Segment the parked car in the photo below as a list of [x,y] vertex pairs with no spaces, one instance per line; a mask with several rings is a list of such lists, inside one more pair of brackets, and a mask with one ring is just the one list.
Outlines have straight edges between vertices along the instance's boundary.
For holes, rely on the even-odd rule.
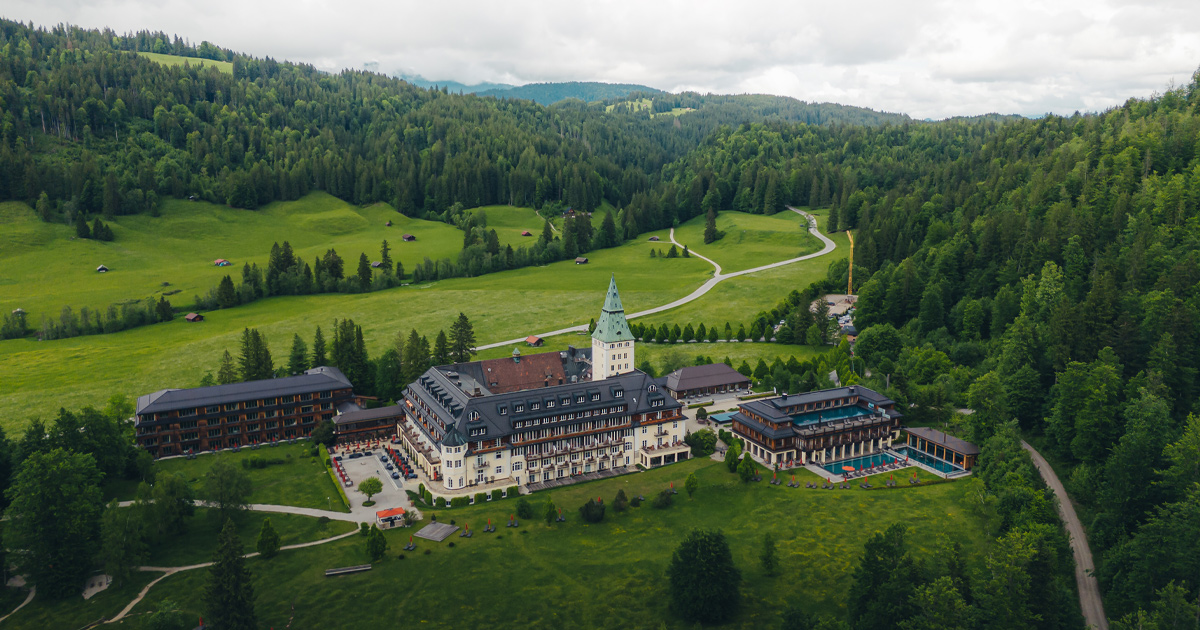
[[395,480],[399,480],[401,476],[398,472],[392,472],[391,474],[391,478]]
[[391,463],[387,463],[386,465],[385,463],[385,469],[390,471],[394,469],[394,467]]
[[355,459],[360,458],[364,456],[362,453],[352,453],[348,456],[350,460],[351,459]]
[[337,461],[342,461],[343,457],[341,455],[337,455],[333,458]]
[[386,455],[381,455],[380,454],[379,459],[382,462],[386,462],[388,458],[387,457]]

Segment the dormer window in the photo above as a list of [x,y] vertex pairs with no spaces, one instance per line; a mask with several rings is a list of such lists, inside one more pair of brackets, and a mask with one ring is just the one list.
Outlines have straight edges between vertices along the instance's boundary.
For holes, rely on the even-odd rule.
[[540,403],[535,402],[530,404],[530,407],[531,411],[536,411],[540,409]]
[[593,393],[591,396],[591,401],[596,402],[600,400],[600,395],[597,393]]
[[498,413],[501,415],[506,415],[508,414],[508,410],[507,406],[498,406]]
[[584,403],[585,401],[585,397],[583,394],[579,394],[576,399],[577,404],[578,403]]
[[547,400],[546,403],[547,408],[553,408],[555,405],[555,401],[553,400]]
[[515,404],[514,407],[514,413],[522,413],[524,410],[524,405],[522,404]]
[[657,389],[656,385],[652,384],[651,383],[648,387],[648,391],[651,392],[655,392]]

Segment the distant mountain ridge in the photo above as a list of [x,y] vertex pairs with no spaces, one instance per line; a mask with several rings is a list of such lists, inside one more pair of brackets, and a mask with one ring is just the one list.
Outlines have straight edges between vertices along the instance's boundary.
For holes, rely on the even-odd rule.
[[518,86],[509,84],[485,82],[476,84],[466,84],[456,81],[433,81],[426,79],[420,75],[411,75],[400,73],[395,75],[395,77],[416,86],[423,88],[445,88],[452,93],[478,93],[484,91],[500,91],[509,90]]
[[586,102],[602,101],[623,98],[635,92],[654,94],[663,94],[662,90],[638,84],[590,82],[573,82],[543,83],[536,83],[513,87],[508,89],[495,89],[475,92],[480,96],[531,100],[543,105],[550,105],[566,99],[576,99]]

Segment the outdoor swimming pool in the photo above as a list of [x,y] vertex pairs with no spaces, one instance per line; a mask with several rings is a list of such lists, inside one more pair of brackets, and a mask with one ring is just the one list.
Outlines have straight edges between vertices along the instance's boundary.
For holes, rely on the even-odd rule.
[[900,447],[895,450],[903,456],[906,456],[938,471],[944,474],[947,474],[964,470],[958,466],[937,458],[915,449],[909,449],[906,447]]
[[879,466],[897,461],[895,457],[886,453],[877,453],[868,456],[864,456],[840,461],[822,466],[823,469],[834,474],[840,475],[844,474],[842,466],[851,466],[856,469],[869,468],[872,466]]

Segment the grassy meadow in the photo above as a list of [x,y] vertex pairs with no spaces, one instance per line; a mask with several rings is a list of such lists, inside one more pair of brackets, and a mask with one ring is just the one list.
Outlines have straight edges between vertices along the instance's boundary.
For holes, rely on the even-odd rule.
[[209,66],[217,68],[220,71],[228,74],[232,74],[233,68],[232,62],[218,61],[204,58],[188,57],[155,53],[147,52],[138,52],[137,54],[144,57],[161,64],[172,66],[189,65],[193,67],[202,67]]
[[[628,314],[687,296],[713,274],[712,266],[698,258],[650,258],[650,249],[666,249],[644,237],[621,246],[589,253],[587,266],[566,261],[472,278],[453,279],[369,293],[274,297],[232,309],[208,312],[203,323],[169,322],[116,333],[43,342],[29,338],[0,341],[0,359],[5,385],[0,391],[0,427],[17,432],[33,417],[51,418],[59,407],[99,405],[115,393],[134,397],[167,387],[194,387],[206,372],[214,372],[225,349],[236,353],[242,329],[254,326],[266,335],[277,366],[284,364],[294,333],[310,342],[318,324],[327,335],[334,319],[349,317],[363,327],[369,352],[376,357],[400,333],[414,328],[431,339],[462,311],[471,317],[479,345],[584,323],[598,314],[610,275],[615,274]],[[334,246],[350,266],[364,250],[372,259],[384,237],[393,245],[393,258],[410,267],[425,256],[436,258],[455,254],[461,246],[461,232],[446,224],[406,218],[383,204],[360,209],[319,192],[298,201],[272,204],[254,212],[196,202],[168,200],[161,217],[119,217],[111,223],[118,239],[110,243],[74,240],[71,227],[41,223],[24,203],[0,204],[0,309],[26,308],[35,327],[43,312],[57,313],[63,304],[99,306],[178,289],[185,302],[214,286],[225,273],[238,274],[242,262],[266,263],[271,242],[286,240],[308,261]],[[643,321],[735,326],[774,305],[789,291],[824,276],[827,263],[849,251],[841,248],[828,256],[725,281],[695,302]],[[487,208],[489,225],[519,233],[522,225],[539,229],[542,221],[531,211],[508,207]],[[746,358],[790,354],[778,345],[715,344],[745,348]],[[222,257],[235,262],[234,268],[214,268],[211,260]],[[415,243],[401,243],[399,236],[407,232],[419,236]],[[92,271],[101,261],[113,270],[105,275]],[[730,351],[716,348],[702,353],[724,357]]]
[[[499,625],[542,628],[686,628],[667,613],[666,567],[677,542],[692,528],[720,528],[725,532],[744,579],[742,612],[727,628],[774,627],[780,610],[793,603],[815,612],[844,615],[846,594],[867,537],[898,521],[910,525],[909,546],[923,560],[934,564],[944,541],[959,541],[974,562],[990,545],[981,520],[965,506],[978,480],[877,491],[796,489],[762,483],[743,484],[720,463],[707,458],[636,474],[538,493],[529,498],[538,506],[548,498],[561,508],[569,521],[549,527],[539,520],[523,520],[518,531],[500,527],[495,534],[478,533],[471,540],[453,536],[440,544],[418,539],[416,552],[401,552],[412,530],[392,530],[386,534],[391,547],[387,558],[365,573],[338,578],[334,589],[322,570],[367,562],[364,540],[355,536],[335,543],[286,552],[271,561],[251,559],[260,622],[265,626],[317,627],[342,625],[348,620],[438,628]],[[656,509],[647,504],[620,515],[609,511],[601,524],[583,524],[576,509],[589,498],[600,496],[609,504],[618,489],[651,497],[672,482],[680,489],[687,474],[694,471],[702,483],[692,500],[681,490],[670,508]],[[166,597],[198,615],[202,613],[198,595],[208,575],[200,569],[171,576],[153,589],[134,612],[149,611]],[[506,519],[514,504],[507,502],[427,512],[480,531],[489,517],[494,524]],[[781,573],[773,578],[764,575],[757,560],[762,538],[767,531],[775,535]],[[802,470],[797,481],[818,481],[818,477]],[[37,627],[18,616],[14,628]]]
[[[42,222],[25,203],[0,203],[0,309],[25,308],[31,326],[37,327],[43,315],[56,318],[64,305],[102,309],[114,303],[164,295],[177,307],[192,306],[194,297],[216,287],[223,276],[230,275],[239,283],[243,263],[267,264],[272,243],[289,241],[297,255],[310,263],[333,247],[345,261],[346,275],[354,274],[361,252],[376,262],[383,239],[389,242],[392,257],[410,268],[427,256],[433,259],[456,256],[462,245],[462,231],[445,223],[406,218],[385,204],[357,207],[319,191],[294,202],[275,202],[256,210],[243,210],[197,201],[166,199],[160,217],[137,215],[118,217],[109,222],[116,237],[111,243],[77,238],[73,227]],[[212,261],[223,258],[233,263],[230,267],[216,267]],[[416,242],[403,242],[401,236],[407,232],[418,236]],[[102,263],[111,270],[101,275],[94,270]]]
[[735,272],[781,261],[819,251],[823,244],[815,237],[808,233],[805,219],[795,212],[787,211],[768,216],[726,211],[717,216],[717,229],[726,233],[722,238],[710,244],[705,244],[703,238],[706,220],[703,216],[694,218],[680,225],[675,231],[675,240],[721,264],[723,273]]
[[[338,491],[319,457],[309,457],[309,442],[264,447],[257,450],[244,449],[238,452],[224,451],[191,459],[177,457],[154,462],[157,472],[178,474],[192,486],[198,498],[205,499],[204,476],[217,461],[225,461],[240,469],[242,461],[251,458],[284,461],[263,468],[245,470],[252,481],[252,489],[248,499],[248,503],[283,505],[345,512],[349,511],[338,497]],[[106,487],[106,499],[131,500],[135,497],[136,483]]]

